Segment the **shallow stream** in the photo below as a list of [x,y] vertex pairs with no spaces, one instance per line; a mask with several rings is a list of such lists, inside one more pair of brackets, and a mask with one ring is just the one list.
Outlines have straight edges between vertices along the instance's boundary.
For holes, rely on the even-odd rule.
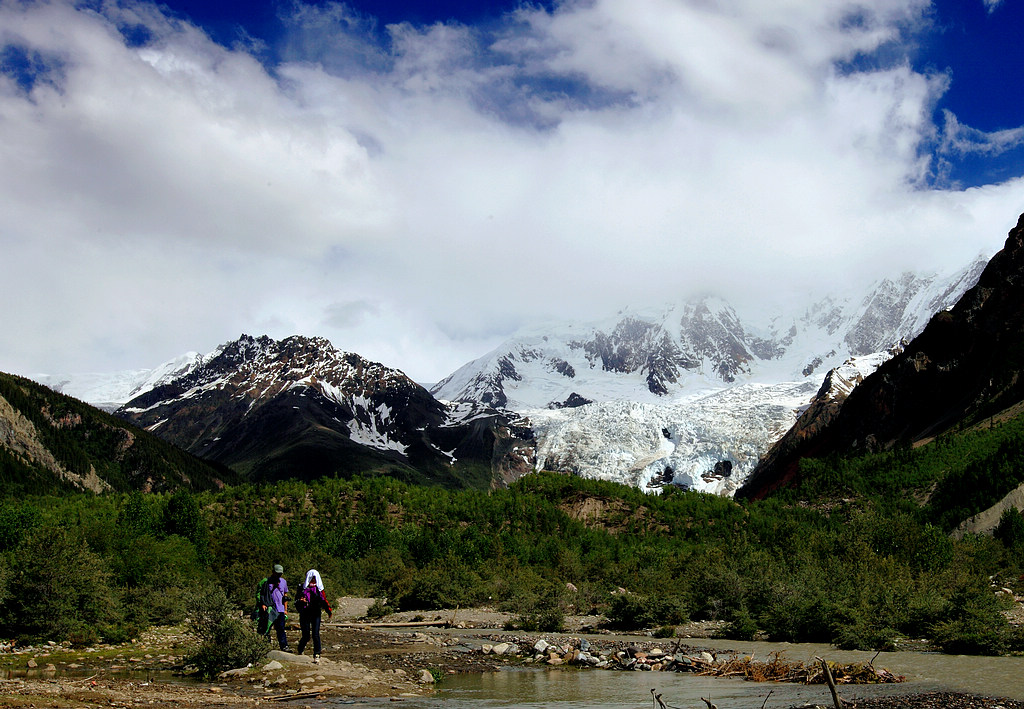
[[[827,686],[750,682],[741,679],[702,677],[686,673],[551,669],[511,669],[479,675],[446,676],[432,697],[408,698],[401,703],[409,709],[653,709],[652,689],[661,694],[664,702],[674,709],[704,709],[703,697],[707,697],[721,709],[785,708],[803,704],[833,705]],[[828,645],[751,642],[701,639],[692,641],[693,645],[708,648],[717,653],[732,649],[743,655],[752,654],[758,659],[769,660],[773,652],[781,652],[785,660],[813,663],[816,656],[843,663],[868,662],[907,678],[905,683],[877,685],[839,685],[839,695],[845,699],[944,690],[1024,700],[1024,658],[956,656],[918,652],[879,653],[837,650]],[[357,704],[383,706],[384,701],[359,700]],[[328,700],[317,706],[332,706]]]

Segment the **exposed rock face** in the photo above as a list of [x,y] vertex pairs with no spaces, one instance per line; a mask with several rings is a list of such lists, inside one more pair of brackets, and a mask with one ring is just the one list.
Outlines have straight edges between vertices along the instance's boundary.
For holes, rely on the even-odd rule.
[[480,406],[455,413],[401,372],[338,350],[322,338],[291,337],[279,342],[267,337],[244,336],[223,346],[196,369],[127,403],[117,413],[199,456],[231,466],[251,479],[314,478],[326,475],[351,474],[393,465],[396,473],[416,481],[460,484],[459,472],[468,465],[485,466],[495,481],[521,475],[524,455],[533,462],[528,433],[509,416]]
[[817,419],[807,421],[794,446],[762,461],[738,494],[748,497],[762,497],[795,478],[801,457],[887,449],[898,443],[913,443],[939,434],[958,424],[977,422],[1024,399],[1024,250],[1024,214],[1010,233],[1003,249],[992,258],[974,287],[967,291],[951,310],[939,312],[903,352],[884,364],[854,390],[838,410],[826,407]]
[[212,467],[106,413],[29,380],[0,373],[0,451],[8,460],[8,488],[43,492],[70,489],[99,493],[114,490],[154,491],[187,487],[206,488],[220,485],[228,471]]

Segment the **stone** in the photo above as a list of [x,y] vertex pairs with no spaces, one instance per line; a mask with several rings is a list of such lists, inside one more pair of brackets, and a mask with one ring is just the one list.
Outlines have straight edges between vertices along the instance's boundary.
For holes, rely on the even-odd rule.
[[301,664],[312,664],[313,658],[307,655],[298,655],[290,652],[277,650],[273,650],[267,653],[267,658],[284,663]]
[[36,661],[33,659],[29,659],[27,663],[27,667],[31,668],[35,668],[38,666]]
[[262,669],[266,672],[269,672],[283,669],[283,664],[276,660],[272,660],[264,665]]
[[591,647],[591,643],[585,638],[579,638],[579,649],[584,652],[588,652]]
[[493,646],[493,653],[497,655],[502,655],[509,654],[510,650],[512,650],[514,646],[512,644],[505,642]]
[[546,664],[553,666],[558,666],[563,664],[564,660],[561,658],[552,656],[547,660]]
[[433,684],[435,681],[433,674],[427,669],[422,669],[420,673],[418,681],[423,684]]
[[550,644],[542,638],[534,644],[533,649],[537,652],[543,654],[550,646]]
[[493,653],[494,646],[490,644],[483,644],[481,648],[483,654],[487,655]]
[[716,660],[709,652],[705,651],[700,653],[698,657],[703,661],[708,663],[712,663]]

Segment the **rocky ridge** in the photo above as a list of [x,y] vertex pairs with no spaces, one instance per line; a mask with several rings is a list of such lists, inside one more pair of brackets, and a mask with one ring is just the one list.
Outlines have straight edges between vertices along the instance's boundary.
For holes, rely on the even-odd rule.
[[[250,479],[311,478],[391,467],[414,482],[470,483],[458,475],[469,467],[478,487],[500,482],[534,469],[531,431],[518,418],[480,405],[445,406],[400,371],[337,349],[325,339],[295,336],[279,341],[245,335],[220,347],[188,373],[135,398],[117,410],[118,415],[199,456],[231,466]],[[482,480],[478,469],[486,468]]]
[[764,460],[754,472],[740,494],[757,499],[790,482],[797,475],[799,458],[874,451],[925,441],[956,426],[970,426],[1024,402],[1024,282],[1024,214],[1009,234],[1003,249],[992,258],[977,281],[951,309],[938,312],[919,335],[855,389],[838,409],[818,418],[809,417],[791,445]]

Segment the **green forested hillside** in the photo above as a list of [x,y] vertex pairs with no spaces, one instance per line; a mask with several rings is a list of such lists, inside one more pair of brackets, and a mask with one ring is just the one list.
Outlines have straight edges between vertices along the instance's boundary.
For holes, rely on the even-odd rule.
[[134,426],[76,399],[55,392],[42,385],[14,375],[0,373],[0,472],[0,482],[6,495],[35,494],[86,489],[127,491],[135,489],[157,491],[177,488],[204,489],[236,481],[237,475],[225,467],[203,461]]
[[[240,608],[249,606],[253,584],[274,563],[283,563],[291,580],[312,566],[322,570],[332,593],[383,596],[394,609],[427,609],[489,603],[514,612],[523,627],[555,628],[563,612],[604,613],[615,628],[664,627],[688,619],[727,619],[730,635],[749,638],[756,630],[778,639],[828,641],[847,647],[887,647],[898,637],[925,637],[950,652],[1002,653],[1024,648],[1020,634],[1002,617],[1007,601],[995,595],[993,585],[1015,587],[1024,568],[1024,527],[1019,514],[1006,518],[998,535],[950,539],[951,520],[998,496],[1015,478],[1020,423],[948,437],[930,446],[862,459],[816,462],[805,469],[800,487],[783,498],[740,503],[728,499],[671,489],[658,497],[615,484],[552,474],[530,475],[504,490],[489,492],[413,486],[385,478],[245,485],[198,493],[79,495],[8,501],[0,510],[0,621],[18,635],[83,638],[131,634],[144,624],[179,621],[192,591],[214,584],[224,588]],[[57,596],[61,606],[43,609],[27,603],[26,587],[49,582],[55,567],[42,561],[44,548],[91,572],[59,580],[70,587]],[[1000,471],[980,484],[975,471]],[[98,594],[111,602],[93,604]],[[970,503],[967,489],[980,495]]]

